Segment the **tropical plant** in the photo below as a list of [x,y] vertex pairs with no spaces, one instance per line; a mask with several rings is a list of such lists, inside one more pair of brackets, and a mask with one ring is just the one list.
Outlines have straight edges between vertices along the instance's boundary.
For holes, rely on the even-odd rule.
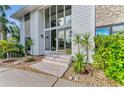
[[77,44],[78,52],[79,53],[80,53],[80,49],[81,39],[81,34],[76,34],[75,37],[74,42],[76,46]]
[[10,33],[12,38],[14,38],[16,41],[16,43],[19,43],[20,39],[20,29],[17,25],[16,23],[12,22],[11,22],[9,26]]
[[74,69],[76,73],[81,73],[85,71],[85,62],[84,58],[85,60],[85,55],[81,53],[77,53],[76,55],[75,53],[74,60]]
[[91,37],[90,33],[84,33],[82,34],[81,45],[84,50],[85,48],[86,56],[86,65],[88,63],[89,59],[89,52],[92,48],[92,46],[90,42],[90,37]]
[[118,34],[114,34],[109,36],[99,36],[95,37],[95,41],[96,47],[94,57],[93,55],[94,60],[93,64],[94,66],[103,70],[106,76],[107,76],[111,79],[115,80],[123,84],[124,84],[124,35],[123,37],[122,33],[116,33]]
[[28,51],[31,47],[32,52],[34,50],[32,48],[33,44],[34,44],[32,39],[30,38],[28,38],[25,43],[25,47],[26,55],[28,54]]
[[10,39],[6,40],[1,40],[0,43],[1,49],[6,53],[7,59],[8,61],[10,57],[11,59],[11,53],[12,51],[16,51],[15,44],[14,40]]
[[9,22],[6,16],[6,12],[5,11],[11,8],[7,5],[0,5],[0,33],[2,33],[2,39],[5,40],[7,39],[7,32],[9,31],[8,28],[8,24]]

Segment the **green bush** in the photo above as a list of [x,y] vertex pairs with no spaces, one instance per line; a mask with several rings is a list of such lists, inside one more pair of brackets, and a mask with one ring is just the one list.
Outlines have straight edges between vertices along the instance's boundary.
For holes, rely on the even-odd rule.
[[74,61],[74,69],[76,73],[81,73],[85,71],[85,60],[84,62],[85,55],[80,53],[76,53],[78,54],[75,54]]
[[120,33],[116,33],[118,34],[114,34],[109,36],[99,36],[95,37],[95,41],[96,45],[95,53],[93,57],[94,59],[93,65],[98,68],[102,69],[104,71],[105,75],[112,79],[113,79],[123,84],[124,84],[124,36]]
[[4,58],[5,56],[5,51],[4,53],[3,49],[0,48],[0,58]]

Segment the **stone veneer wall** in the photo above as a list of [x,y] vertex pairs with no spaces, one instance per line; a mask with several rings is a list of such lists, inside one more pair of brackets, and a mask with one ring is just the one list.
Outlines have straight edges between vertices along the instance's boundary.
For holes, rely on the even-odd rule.
[[97,5],[96,8],[96,26],[104,26],[105,25],[116,24],[124,22],[124,6],[116,5]]

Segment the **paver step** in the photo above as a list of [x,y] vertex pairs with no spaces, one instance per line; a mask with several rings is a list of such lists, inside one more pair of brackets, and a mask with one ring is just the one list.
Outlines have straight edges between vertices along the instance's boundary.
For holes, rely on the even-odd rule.
[[58,62],[60,61],[61,62],[68,64],[71,62],[71,58],[69,59],[56,57],[47,56],[43,59],[52,60]]
[[61,77],[68,68],[67,66],[55,64],[47,62],[40,62],[36,64],[31,65],[33,66],[32,67],[46,73],[52,75],[59,77]]
[[52,59],[53,60],[47,59],[43,59],[42,62],[48,62],[48,63],[60,65],[67,66],[69,65],[69,63],[61,61],[54,60]]

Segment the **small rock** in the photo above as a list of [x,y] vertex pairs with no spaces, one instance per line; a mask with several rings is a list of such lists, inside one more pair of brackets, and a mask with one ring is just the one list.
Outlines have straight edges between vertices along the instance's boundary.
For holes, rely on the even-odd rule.
[[1,65],[3,62],[0,62]]
[[71,80],[74,78],[71,76],[69,76],[68,79]]
[[12,64],[17,65],[21,64],[21,62],[15,62]]
[[79,80],[79,76],[75,76],[74,79],[74,81],[78,81]]

